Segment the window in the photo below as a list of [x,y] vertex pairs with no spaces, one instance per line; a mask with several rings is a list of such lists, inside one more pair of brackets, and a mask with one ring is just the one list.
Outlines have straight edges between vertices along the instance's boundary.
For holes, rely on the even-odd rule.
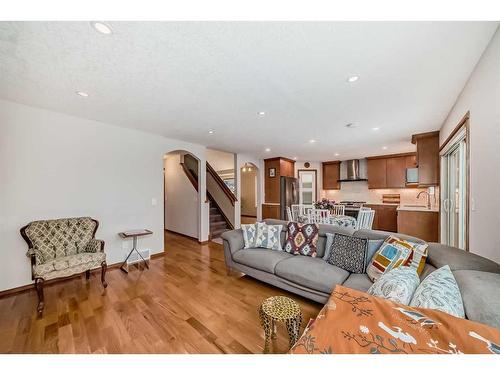
[[299,188],[299,204],[312,204],[316,199],[316,170],[298,170]]

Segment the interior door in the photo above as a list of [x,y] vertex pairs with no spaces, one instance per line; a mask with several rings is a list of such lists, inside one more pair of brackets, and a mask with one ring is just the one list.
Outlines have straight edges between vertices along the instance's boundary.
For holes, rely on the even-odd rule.
[[465,130],[459,131],[452,141],[445,147],[441,153],[441,242],[447,245],[457,247],[465,250],[467,246],[467,214],[468,206],[467,183],[467,149],[466,134]]
[[316,170],[298,170],[299,190],[299,204],[313,204],[316,200]]

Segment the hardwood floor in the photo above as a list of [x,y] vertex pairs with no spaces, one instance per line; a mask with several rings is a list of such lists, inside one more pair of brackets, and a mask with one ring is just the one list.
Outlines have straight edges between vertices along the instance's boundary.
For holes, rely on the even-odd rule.
[[[93,274],[87,283],[84,276],[47,286],[45,290],[46,307],[42,318],[36,316],[36,292],[32,290],[9,296],[0,299],[0,353],[262,353],[264,341],[263,331],[260,327],[257,310],[262,300],[272,295],[288,295],[301,305],[304,317],[303,326],[320,311],[321,305],[265,284],[246,276],[236,275],[226,276],[222,246],[212,242],[202,246],[193,240],[170,233],[165,233],[165,256],[152,259],[150,270],[134,269],[127,275],[116,268],[109,271],[107,277],[109,285],[104,295],[97,272]],[[286,353],[288,343],[285,328],[278,324],[278,338],[272,348],[274,352]]]

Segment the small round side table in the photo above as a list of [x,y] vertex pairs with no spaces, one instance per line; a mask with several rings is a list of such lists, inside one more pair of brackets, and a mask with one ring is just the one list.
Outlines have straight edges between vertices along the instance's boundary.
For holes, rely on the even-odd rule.
[[302,314],[299,306],[293,299],[283,296],[274,296],[264,300],[259,309],[259,315],[260,321],[265,333],[265,344],[264,351],[266,354],[269,350],[270,339],[276,339],[276,322],[284,322],[289,336],[289,349],[293,346],[299,338],[300,334],[300,328],[302,321]]

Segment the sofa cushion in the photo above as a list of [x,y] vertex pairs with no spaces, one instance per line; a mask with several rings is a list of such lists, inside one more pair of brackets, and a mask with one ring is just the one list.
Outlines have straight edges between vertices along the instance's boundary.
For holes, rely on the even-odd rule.
[[326,293],[331,293],[336,284],[341,284],[349,277],[349,272],[327,263],[322,258],[315,258],[298,255],[279,262],[275,268],[275,274],[280,277],[306,287]]
[[366,272],[372,281],[376,281],[383,274],[406,263],[412,253],[412,245],[408,242],[393,236],[388,237],[379,249],[375,254],[369,264]]
[[271,273],[274,273],[276,265],[280,262],[284,260],[289,258],[293,258],[294,256],[290,254],[283,251],[276,251],[276,250],[249,248],[251,249],[243,249],[238,251],[233,254],[233,260],[238,263],[251,267],[264,271]]
[[269,225],[263,222],[257,222],[256,225],[257,227],[255,243],[255,247],[259,248],[263,248],[282,251],[281,237],[282,227],[281,225]]
[[102,252],[98,252],[94,253],[81,253],[65,257],[57,258],[52,261],[37,265],[34,268],[34,277],[40,277],[46,280],[58,277],[67,276],[100,266],[102,262],[106,260],[106,254]]
[[365,292],[373,285],[372,281],[370,279],[367,274],[356,274],[352,273],[354,274],[350,274],[348,278],[346,279],[342,285],[350,288]]
[[452,271],[459,270],[474,270],[486,272],[500,273],[500,265],[493,261],[473,253],[445,245],[436,243],[429,243],[429,252],[427,262],[437,268],[440,268],[448,264]]
[[495,328],[500,329],[500,274],[494,273],[471,270],[459,270],[453,272],[461,293],[466,315],[468,319],[486,324]]

